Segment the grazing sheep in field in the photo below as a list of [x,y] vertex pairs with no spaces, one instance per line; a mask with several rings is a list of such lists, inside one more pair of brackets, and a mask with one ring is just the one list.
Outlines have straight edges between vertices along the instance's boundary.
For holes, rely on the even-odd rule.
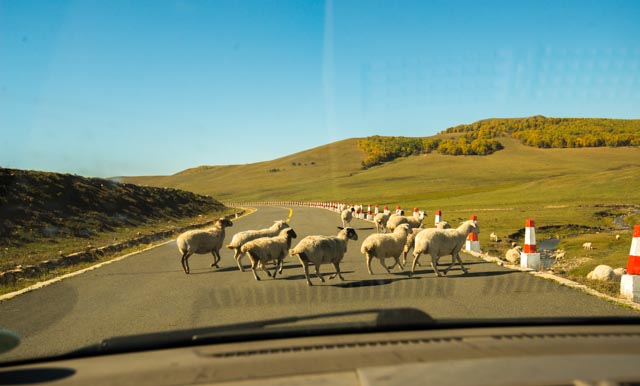
[[[379,259],[382,266],[390,273],[390,269],[398,265],[401,271],[404,268],[399,259],[407,242],[407,238],[411,231],[409,224],[399,224],[391,234],[373,234],[365,239],[361,247],[361,253],[365,254],[368,272],[373,275],[371,268],[371,260],[375,257]],[[390,257],[395,260],[394,266],[388,267],[384,264],[384,260]]]
[[297,254],[300,261],[304,269],[307,285],[312,286],[309,276],[309,263],[314,264],[316,276],[323,282],[325,281],[319,270],[321,265],[330,263],[334,265],[336,273],[329,278],[332,279],[337,275],[342,281],[344,279],[341,274],[339,265],[346,253],[348,240],[358,240],[357,234],[353,228],[347,227],[339,231],[337,236],[307,236],[298,243],[297,246],[288,252],[292,255]]
[[585,250],[591,250],[593,249],[592,244],[591,242],[584,242],[586,243],[582,243],[584,244],[582,245]]
[[[402,262],[403,266],[406,264],[406,257],[410,251],[414,248],[415,242],[415,238],[418,233],[424,229],[421,228],[414,228],[407,238],[407,241],[403,250]],[[446,221],[441,221],[437,224],[436,229],[451,229],[451,225]],[[420,265],[418,262],[417,264],[419,267]]]
[[380,212],[374,217],[374,221],[376,225],[376,229],[377,233],[386,233],[386,227],[390,216],[388,213]]
[[452,256],[452,262],[444,272],[444,276],[454,264],[457,261],[465,274],[469,271],[462,264],[459,254],[468,236],[471,232],[480,233],[480,230],[476,222],[472,220],[467,220],[455,229],[446,229],[442,230],[433,228],[424,230],[415,237],[414,258],[410,275],[412,276],[419,258],[422,253],[431,255],[431,265],[436,276],[441,276],[437,268],[437,262],[440,257],[450,255]]
[[398,225],[403,224],[409,224],[411,228],[419,228],[422,226],[422,222],[424,218],[424,216],[417,218],[413,216],[405,216],[393,214],[389,218],[386,226],[389,231],[393,232]]
[[619,240],[621,236],[618,234],[616,234],[615,239],[615,240]]
[[213,229],[208,231],[202,230],[190,230],[179,235],[176,241],[178,248],[182,254],[181,261],[182,267],[185,273],[189,274],[188,258],[193,254],[202,254],[211,253],[214,258],[214,263],[210,266],[218,268],[218,263],[221,258],[219,252],[222,246],[223,241],[225,237],[225,228],[233,226],[232,222],[225,218],[217,219]]
[[[247,254],[251,261],[251,269],[255,279],[259,281],[260,279],[256,271],[258,267],[267,273],[268,276],[275,278],[279,267],[279,272],[282,273],[283,265],[283,260],[290,248],[292,239],[298,237],[292,228],[285,228],[275,237],[265,237],[252,240],[244,244],[241,248],[241,252]],[[264,266],[269,262],[275,262],[273,277]]]
[[508,250],[505,254],[505,259],[510,262],[514,264],[518,264],[520,261],[521,255],[523,248],[520,246],[514,246],[514,247]]
[[242,245],[254,239],[265,237],[274,237],[278,235],[281,230],[290,227],[285,221],[280,220],[275,222],[272,226],[268,228],[257,230],[250,230],[237,233],[234,235],[231,241],[226,247],[234,250],[234,258],[240,270],[244,271],[241,261],[243,254],[241,250]]
[[496,233],[492,232],[490,235],[490,241],[494,242],[498,242],[498,237]]
[[345,209],[341,211],[341,221],[342,219],[343,228],[345,228],[349,226],[351,221],[353,217],[353,214],[355,211],[354,207],[350,209]]

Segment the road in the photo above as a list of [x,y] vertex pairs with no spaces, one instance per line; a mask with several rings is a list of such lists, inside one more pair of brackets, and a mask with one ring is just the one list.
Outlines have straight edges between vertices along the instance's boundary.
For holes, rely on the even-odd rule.
[[[243,322],[287,316],[383,307],[417,307],[435,318],[508,318],[533,317],[639,315],[634,311],[618,306],[548,280],[544,280],[523,272],[513,271],[468,255],[462,255],[469,273],[465,275],[456,266],[447,277],[435,278],[424,257],[423,266],[413,278],[397,270],[387,274],[376,260],[372,263],[375,276],[368,275],[363,255],[359,251],[362,240],[375,231],[371,223],[354,219],[352,225],[357,229],[359,241],[351,241],[341,268],[346,281],[330,280],[323,284],[312,275],[313,287],[307,287],[301,266],[296,258],[287,258],[283,275],[274,281],[259,270],[262,281],[255,281],[249,269],[240,273],[233,260],[231,250],[223,249],[220,269],[210,269],[211,255],[195,255],[190,258],[191,275],[184,274],[180,265],[180,255],[174,242],[129,257],[120,261],[0,303],[0,327],[17,332],[22,338],[22,344],[17,349],[0,357],[4,361],[63,353],[114,336]],[[290,224],[298,234],[298,239],[310,234],[335,234],[340,221],[337,213],[320,209],[293,207]],[[257,212],[235,221],[233,227],[227,229],[226,244],[237,231],[268,227],[275,220],[284,219],[291,213],[289,208],[261,207]],[[321,267],[323,272],[330,273],[333,268],[329,265]]]

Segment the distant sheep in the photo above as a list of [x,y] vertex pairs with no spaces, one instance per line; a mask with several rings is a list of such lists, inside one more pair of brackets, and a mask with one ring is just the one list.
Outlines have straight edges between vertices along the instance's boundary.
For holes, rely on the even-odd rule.
[[233,226],[232,222],[224,217],[217,219],[213,229],[207,231],[203,230],[190,230],[179,235],[176,241],[178,248],[182,255],[181,260],[182,267],[185,273],[189,275],[189,268],[188,259],[193,254],[204,254],[211,253],[214,258],[214,262],[210,266],[218,268],[218,263],[221,258],[219,252],[222,246],[223,241],[225,237],[225,228]]
[[498,237],[496,233],[492,232],[491,231],[490,237],[489,235],[490,241],[494,242],[498,242]]
[[349,226],[351,221],[353,217],[353,214],[355,211],[354,207],[350,209],[348,208],[341,211],[341,217],[343,228],[345,228]]
[[621,236],[618,234],[616,234],[615,239],[616,241],[620,239]]
[[376,225],[376,229],[377,233],[385,233],[387,228],[387,223],[389,219],[390,215],[387,213],[381,212],[377,214],[376,214],[374,218],[374,221]]
[[587,242],[583,243],[582,247],[586,250],[591,250],[593,249],[592,244],[591,242]]
[[467,220],[455,229],[445,229],[441,230],[435,228],[425,229],[416,236],[414,250],[414,259],[410,276],[414,273],[419,258],[422,253],[431,255],[431,265],[436,276],[441,276],[437,268],[437,262],[440,257],[450,255],[452,256],[452,262],[443,274],[446,275],[449,270],[457,260],[464,273],[468,272],[462,263],[459,254],[468,236],[471,232],[480,233],[480,230],[476,222],[472,220]]
[[[361,247],[361,252],[365,255],[367,267],[369,274],[373,275],[371,268],[371,261],[374,257],[379,259],[380,263],[389,274],[390,268],[394,268],[397,264],[402,271],[403,267],[399,259],[407,242],[407,238],[411,231],[409,224],[399,224],[391,234],[373,234],[365,239]],[[395,261],[394,266],[388,267],[384,264],[385,258],[393,258]]]
[[250,230],[237,233],[234,235],[231,241],[226,247],[234,250],[234,258],[236,261],[238,268],[242,271],[244,271],[241,261],[242,255],[241,248],[243,244],[252,240],[263,237],[274,237],[278,235],[281,230],[290,227],[285,221],[280,220],[275,222],[272,226],[268,228],[257,230]]
[[514,246],[514,247],[508,250],[505,254],[505,259],[510,262],[514,264],[518,264],[520,261],[523,248],[520,246]]
[[405,216],[394,214],[389,217],[386,228],[392,233],[398,225],[403,224],[409,224],[411,228],[418,228],[422,227],[422,223],[424,216],[420,217],[410,216]]
[[332,263],[337,272],[329,278],[332,279],[337,275],[341,280],[344,280],[340,272],[340,264],[347,250],[347,246],[348,240],[358,240],[357,234],[353,228],[347,227],[339,231],[337,236],[322,236],[314,235],[303,238],[294,248],[289,251],[290,255],[297,255],[304,269],[305,277],[308,285],[312,286],[309,276],[309,264],[314,264],[316,276],[323,282],[325,281],[320,272],[320,265]]
[[[244,244],[241,248],[241,252],[247,254],[251,261],[251,269],[255,279],[259,281],[260,277],[257,274],[256,269],[259,268],[266,272],[268,276],[275,278],[278,270],[281,274],[283,266],[283,261],[288,253],[292,239],[298,236],[292,228],[285,228],[275,237],[265,237],[252,240]],[[264,266],[269,262],[274,262],[276,265],[272,276]]]

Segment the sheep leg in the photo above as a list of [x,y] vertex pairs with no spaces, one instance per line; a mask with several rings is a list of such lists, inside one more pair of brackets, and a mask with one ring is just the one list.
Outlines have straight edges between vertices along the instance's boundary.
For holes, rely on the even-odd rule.
[[234,255],[234,259],[236,260],[237,265],[241,272],[244,272],[243,265],[242,267],[241,259],[243,255],[244,254],[240,252],[240,248],[236,248],[235,251]]
[[409,277],[412,277],[414,273],[416,265],[418,264],[418,260],[421,254],[414,251],[414,257],[410,274],[409,273]]
[[444,273],[445,273],[445,276],[449,270],[454,264],[457,261],[461,268],[464,273],[466,274],[469,272],[468,271],[463,265],[461,259],[459,255],[459,252],[457,252],[452,255],[452,261],[450,265],[447,268]]
[[311,286],[313,285],[310,280],[309,275],[308,263],[308,259],[306,255],[302,253],[301,252],[298,256],[299,260],[303,267],[305,275],[306,280],[308,285]]
[[336,276],[337,275],[343,282],[344,280],[344,279],[340,272],[340,270],[339,263],[333,263],[334,266],[336,270],[336,272],[334,275],[330,276],[330,279],[334,279]]
[[366,260],[367,265],[367,268],[370,275],[373,275],[373,273],[371,269],[371,264],[372,256],[368,254],[366,256],[367,262]]
[[220,260],[220,258],[217,252],[218,251],[212,250],[212,254],[214,259],[214,261],[211,265],[211,267],[219,268],[218,263]]
[[257,271],[258,262],[256,261],[252,261],[251,269],[255,279],[258,281],[260,281],[261,280],[259,276],[257,274],[256,269]]
[[187,252],[185,252],[182,257],[181,260],[181,264],[185,274],[189,274],[189,270],[188,259],[190,257],[191,253]]
[[324,284],[325,280],[321,274],[319,269],[321,265],[317,264],[315,266],[315,271],[318,278],[319,278]]
[[395,261],[394,268],[397,265],[399,267],[400,271],[403,271],[404,267],[404,262],[401,264],[399,260],[399,256],[396,256],[394,257]]
[[395,266],[399,264],[396,258],[395,261],[393,265],[388,267],[388,270],[390,270],[394,268],[395,268]]
[[[278,268],[280,267],[281,269],[282,265],[282,260],[278,260],[280,261],[276,261],[274,268],[274,272],[273,273],[272,278],[275,279],[278,272]],[[280,273],[282,272],[280,269]]]
[[384,262],[385,258],[383,257],[384,258],[379,258],[380,264],[384,267],[387,272],[387,273],[391,273],[389,267],[386,266]]
[[431,263],[432,269],[433,269],[436,276],[436,277],[445,276],[439,272],[437,268],[439,257],[436,257],[432,255]]

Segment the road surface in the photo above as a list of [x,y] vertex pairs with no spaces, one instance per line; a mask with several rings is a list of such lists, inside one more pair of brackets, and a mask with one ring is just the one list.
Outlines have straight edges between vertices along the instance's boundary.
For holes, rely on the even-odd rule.
[[[302,269],[296,258],[287,258],[283,275],[274,281],[259,270],[262,281],[255,281],[250,270],[239,272],[232,258],[234,252],[223,247],[220,269],[211,269],[212,255],[195,255],[190,258],[191,275],[184,274],[180,264],[180,255],[174,242],[0,303],[0,327],[17,332],[22,338],[22,344],[11,352],[0,356],[0,361],[5,361],[64,353],[115,336],[244,322],[295,315],[302,315],[370,308],[403,307],[419,308],[434,318],[511,318],[534,317],[639,315],[634,311],[523,272],[513,271],[468,255],[463,255],[465,266],[471,271],[465,275],[456,266],[447,277],[436,278],[423,256],[423,265],[412,279],[398,269],[387,274],[376,260],[372,264],[375,276],[368,275],[360,246],[363,240],[375,231],[371,222],[352,220],[360,239],[350,242],[341,269],[346,280],[332,279],[322,283],[312,275],[313,287],[307,287]],[[335,234],[341,222],[337,213],[321,209],[261,207],[257,212],[235,221],[233,227],[227,228],[226,244],[237,231],[267,227],[274,221],[292,215],[290,223],[299,236],[292,245],[308,234]],[[333,267],[329,265],[321,267],[323,272],[331,274]],[[245,257],[244,262],[248,268],[249,259]]]

